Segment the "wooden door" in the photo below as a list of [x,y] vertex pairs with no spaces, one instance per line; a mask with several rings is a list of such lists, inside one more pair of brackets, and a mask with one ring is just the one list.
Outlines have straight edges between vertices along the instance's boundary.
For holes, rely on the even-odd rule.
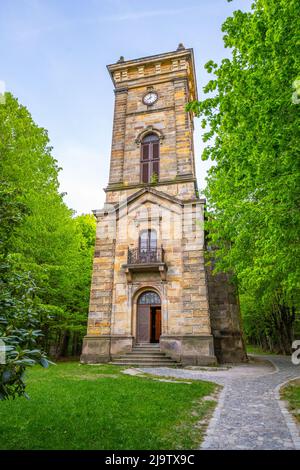
[[161,333],[161,308],[159,307],[158,306],[155,310],[155,341],[158,342],[159,342],[160,337]]
[[160,337],[161,333],[161,307],[151,307],[151,334],[150,341],[153,343],[159,342]]
[[138,305],[138,309],[137,314],[138,318],[137,325],[137,341],[140,342],[149,342],[150,340],[150,305]]

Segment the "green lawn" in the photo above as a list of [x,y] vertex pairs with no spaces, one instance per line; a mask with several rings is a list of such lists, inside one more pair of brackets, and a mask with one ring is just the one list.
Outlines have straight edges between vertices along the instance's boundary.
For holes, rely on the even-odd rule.
[[168,449],[194,449],[198,447],[203,433],[204,423],[213,410],[216,402],[212,399],[201,400],[215,391],[216,385],[211,383],[194,381],[190,384],[182,382],[177,383],[161,382],[150,377],[144,378],[121,374],[121,367],[107,365],[91,366],[68,362],[45,369],[36,366],[28,372],[28,393],[31,399],[19,398],[14,401],[0,402],[0,449],[102,449],[106,450],[137,449],[159,450]]
[[295,417],[300,424],[300,379],[298,379],[291,382],[286,386],[282,389],[281,394],[282,398],[288,402],[290,411]]
[[264,355],[273,355],[276,353],[268,351],[264,351],[261,347],[254,345],[247,345],[246,348],[247,353],[251,354]]

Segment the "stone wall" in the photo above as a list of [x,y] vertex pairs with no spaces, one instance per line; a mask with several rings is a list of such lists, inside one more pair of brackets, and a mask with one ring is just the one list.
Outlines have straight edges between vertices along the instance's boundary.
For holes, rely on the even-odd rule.
[[199,335],[200,334],[207,335],[211,334],[209,314],[208,295],[205,276],[204,255],[204,204],[200,202],[188,205],[185,212],[184,229],[182,242],[183,252],[182,256],[183,262],[182,296],[183,302],[183,309],[181,315],[181,323],[185,324],[185,334]]
[[[205,279],[203,243],[203,210],[204,200],[185,204],[158,191],[150,189],[130,201],[123,215],[121,208],[116,211],[116,223],[112,223],[113,213],[107,214],[103,212],[98,215],[98,224],[91,292],[88,334],[85,340],[83,358],[95,357],[95,349],[99,349],[103,360],[108,347],[107,361],[111,355],[127,351],[131,346],[136,333],[137,314],[136,307],[138,295],[145,289],[153,289],[160,295],[162,303],[162,349],[166,350],[173,344],[177,348],[169,353],[184,363],[192,363],[215,362],[213,350],[209,314],[208,297]],[[163,246],[167,268],[166,280],[162,279],[159,271],[153,272],[134,272],[129,282],[125,271],[128,249],[138,248],[139,233],[148,228],[156,230],[158,238],[158,247]],[[197,353],[196,343],[190,337],[200,338]],[[99,346],[95,340],[95,336],[99,338]]]
[[111,224],[109,215],[100,215],[97,221],[97,232],[93,263],[93,271],[91,284],[90,297],[88,328],[88,334],[109,335],[111,331],[111,321],[112,299],[114,280],[115,237],[114,236],[113,226]]
[[123,185],[125,184],[120,185],[120,189],[118,191],[114,190],[107,191],[106,202],[108,204],[114,205],[126,201],[129,197],[134,195],[140,189],[147,187],[155,188],[159,191],[174,197],[178,197],[181,201],[185,202],[193,200],[196,200],[195,187],[195,182],[194,180],[182,182],[178,182],[178,181],[174,179],[167,181],[160,181],[159,183],[146,185],[144,184],[129,186]]
[[[193,72],[193,55],[191,49],[158,56],[154,63],[150,64],[146,61],[130,61],[126,64],[121,62],[109,66],[115,86],[115,102],[110,175],[107,191],[107,203],[117,203],[123,196],[118,193],[132,189],[136,191],[139,186],[146,186],[141,183],[140,166],[140,152],[141,136],[146,132],[156,132],[160,139],[160,170],[159,185],[166,184],[162,190],[170,194],[178,195],[182,188],[176,184],[187,180],[192,183],[185,188],[184,199],[195,199],[195,168],[193,142],[193,114],[185,112],[185,104],[190,100],[195,98],[196,88]],[[158,95],[158,100],[150,107],[143,103],[143,97],[149,90],[149,85]]]
[[119,183],[123,181],[124,149],[125,145],[126,115],[127,105],[127,95],[128,93],[127,88],[122,88],[115,91],[115,99],[114,118],[112,138],[111,156],[110,165],[110,175],[109,180],[111,184]]
[[228,274],[220,273],[213,275],[211,266],[206,268],[209,297],[210,316],[212,332],[214,339],[214,345],[216,357],[220,363],[237,363],[247,361],[247,357],[245,347],[242,331],[241,320],[238,296],[234,286],[230,281],[230,277]]

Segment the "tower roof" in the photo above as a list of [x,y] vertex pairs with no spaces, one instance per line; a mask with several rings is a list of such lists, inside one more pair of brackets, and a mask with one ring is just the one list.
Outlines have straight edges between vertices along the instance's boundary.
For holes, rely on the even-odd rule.
[[155,83],[156,80],[161,81],[163,74],[168,79],[173,75],[175,79],[184,78],[188,80],[191,96],[191,100],[198,99],[195,66],[193,48],[185,48],[181,42],[176,50],[169,52],[133,59],[125,60],[123,56],[115,63],[106,66],[108,70],[114,85],[116,89],[126,87],[128,88],[145,84]]

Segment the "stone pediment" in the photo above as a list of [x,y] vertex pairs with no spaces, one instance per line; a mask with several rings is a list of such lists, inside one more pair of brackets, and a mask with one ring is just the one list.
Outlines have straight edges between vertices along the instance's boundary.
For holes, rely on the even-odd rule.
[[154,195],[154,196],[164,200],[168,200],[170,202],[178,205],[183,206],[183,202],[181,200],[166,193],[161,191],[159,191],[151,187],[145,187],[147,188],[143,188],[135,193],[128,197],[127,202],[128,205],[139,198],[143,195],[146,194],[150,195],[150,194]]
[[175,197],[170,196],[170,195],[152,188],[148,187],[140,190],[128,197],[127,200],[117,205],[115,209],[118,215],[118,220],[136,210],[140,207],[144,207],[150,205],[157,206],[157,208],[165,210],[181,215],[183,206],[184,206],[183,202]]

